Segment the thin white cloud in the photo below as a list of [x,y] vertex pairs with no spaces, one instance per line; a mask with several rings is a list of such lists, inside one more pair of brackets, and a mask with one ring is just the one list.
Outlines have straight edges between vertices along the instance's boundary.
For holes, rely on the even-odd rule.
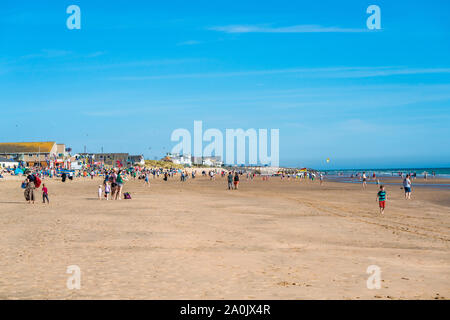
[[189,41],[180,42],[176,45],[181,46],[186,46],[197,45],[202,43],[201,41],[193,40],[187,40]]
[[226,77],[249,76],[258,76],[282,74],[292,74],[298,77],[309,78],[364,78],[388,76],[403,75],[426,74],[445,74],[450,73],[450,68],[417,68],[395,67],[334,67],[332,68],[300,68],[282,69],[260,70],[204,73],[169,74],[163,75],[133,76],[122,76],[109,78],[112,80],[128,80],[132,81],[145,80],[173,79],[196,78],[217,78]]
[[24,59],[44,58],[55,58],[67,56],[72,54],[72,52],[71,51],[63,50],[43,49],[38,53],[28,54],[21,57],[19,58]]
[[68,57],[68,56],[76,58],[80,57],[85,58],[94,58],[106,54],[106,52],[104,51],[98,51],[90,53],[84,54],[78,54],[71,51],[66,50],[48,49],[42,49],[40,52],[34,53],[29,54],[21,56],[20,59],[24,60],[33,59],[50,59],[55,58]]
[[[146,67],[150,68],[151,67],[167,66],[180,64],[190,64],[208,61],[208,58],[189,58],[167,59],[128,61],[125,62],[121,61],[116,62],[108,60],[110,62],[106,63],[102,61],[96,61],[95,58],[107,54],[101,51],[83,55],[69,52],[65,55],[63,55],[61,50],[61,54],[48,55],[44,53],[26,55],[14,60],[0,60],[0,75],[17,71],[26,71],[27,67],[23,62],[29,59],[50,59],[52,56],[56,62],[56,57],[65,58],[71,58],[73,62],[69,64],[65,62],[63,65],[55,65],[51,66],[45,65],[40,66],[36,63],[33,67],[34,72],[45,70],[45,72],[52,71],[64,72],[69,71],[97,71],[115,69],[128,68],[128,70],[138,68],[141,70]],[[85,60],[90,59],[94,60],[93,62]],[[84,60],[79,60],[80,57]]]
[[107,53],[104,51],[96,51],[98,52],[94,52],[86,55],[85,57],[88,58],[92,58],[104,55]]
[[[450,73],[450,68],[392,68],[382,69],[373,68],[365,70],[353,70],[351,73],[351,78],[361,78],[378,77],[387,76],[404,75],[427,74],[443,74]],[[349,77],[349,73],[342,73],[336,72],[335,74],[331,74],[330,78],[334,77],[335,78],[344,78]]]
[[[314,116],[321,116],[321,110],[330,110],[334,108],[341,108],[352,114],[361,108],[375,110],[382,108],[402,107],[413,104],[426,103],[430,111],[436,108],[445,108],[450,100],[450,83],[446,84],[424,84],[352,85],[302,87],[297,89],[281,90],[256,90],[233,93],[227,91],[213,94],[207,93],[182,95],[165,99],[150,99],[143,106],[141,101],[130,101],[125,108],[121,102],[112,97],[105,99],[111,93],[98,92],[95,96],[83,97],[71,101],[72,104],[83,106],[81,111],[84,115],[94,117],[111,117],[124,114],[124,109],[127,113],[138,114],[146,114],[153,113],[157,110],[167,110],[184,112],[182,110],[201,110],[206,107],[222,109],[231,107],[244,110],[255,107],[261,110],[278,110],[289,118],[294,113],[300,111],[307,111]],[[53,101],[37,107],[46,111],[50,111],[66,102],[63,101]],[[134,90],[115,91],[120,96],[129,96]],[[409,120],[413,115],[419,118],[425,116],[414,113],[408,114]],[[450,118],[441,114],[441,118]],[[33,104],[30,108],[37,108]]]
[[175,65],[182,64],[189,64],[203,62],[209,60],[205,58],[180,58],[178,59],[168,59],[146,60],[134,61],[111,63],[94,64],[73,66],[65,67],[64,70],[106,70],[110,69],[131,68],[137,68],[154,67]]
[[366,32],[368,29],[349,28],[335,27],[327,27],[319,25],[298,25],[282,27],[278,27],[255,25],[227,25],[225,26],[218,26],[207,28],[210,30],[222,32],[227,33],[351,33]]

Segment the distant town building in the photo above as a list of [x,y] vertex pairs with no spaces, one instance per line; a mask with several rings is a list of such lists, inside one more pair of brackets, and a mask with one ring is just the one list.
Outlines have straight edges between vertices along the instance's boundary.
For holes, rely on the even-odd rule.
[[128,165],[134,166],[139,165],[145,165],[145,160],[143,155],[129,155],[128,158]]
[[70,165],[70,169],[75,170],[79,170],[83,169],[84,163],[83,159],[81,157],[79,154],[75,154],[69,158]]
[[124,167],[128,165],[128,161],[129,155],[128,153],[79,153],[79,159],[83,159],[85,164],[93,165],[96,164],[98,165],[101,164],[113,167]]
[[0,157],[0,168],[4,169],[8,168],[12,168],[17,167],[19,166],[19,162],[16,161],[12,159],[8,159],[6,158]]
[[167,153],[166,157],[170,158],[171,160],[174,164],[178,164],[186,166],[191,166],[192,164],[191,155],[189,154],[184,155],[186,154],[171,153]]
[[65,144],[57,144],[57,157],[60,158],[65,158],[69,155],[67,151],[66,146]]
[[257,170],[259,171],[261,175],[273,175],[279,172],[279,167],[275,167],[263,166],[264,167],[259,167]]
[[58,155],[58,145],[54,142],[21,142],[17,143],[0,143],[0,157],[13,160],[24,163],[28,166],[40,166],[45,167],[49,166],[50,162],[55,160]]
[[198,165],[208,166],[213,167],[221,167],[223,164],[223,162],[220,156],[212,156],[194,157],[193,155],[192,159],[192,163]]

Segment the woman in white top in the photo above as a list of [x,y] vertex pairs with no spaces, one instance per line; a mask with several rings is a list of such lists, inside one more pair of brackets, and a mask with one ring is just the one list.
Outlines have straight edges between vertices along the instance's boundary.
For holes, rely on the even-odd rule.
[[405,192],[405,198],[406,200],[411,199],[411,184],[410,175],[407,175],[403,181],[403,185]]
[[366,184],[367,178],[365,172],[363,172],[362,179],[362,186],[364,190],[366,188]]

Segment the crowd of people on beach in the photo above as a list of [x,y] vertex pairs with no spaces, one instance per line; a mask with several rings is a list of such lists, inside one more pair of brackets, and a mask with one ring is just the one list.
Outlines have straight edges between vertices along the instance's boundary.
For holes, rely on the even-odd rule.
[[[189,178],[195,179],[197,175],[197,170],[193,170],[189,173],[187,169],[169,168],[130,168],[124,169],[112,168],[108,169],[104,168],[92,168],[76,172],[73,170],[61,170],[36,168],[26,169],[26,178],[22,184],[26,201],[30,203],[35,203],[35,193],[39,186],[36,182],[42,179],[53,179],[58,178],[64,183],[80,178],[93,180],[94,178],[101,177],[103,181],[102,185],[98,185],[97,196],[99,200],[114,200],[131,199],[131,194],[123,192],[125,182],[131,180],[144,180],[144,186],[149,187],[151,179],[159,179],[161,176],[163,181],[167,181],[172,178],[178,175],[181,182],[186,182]],[[201,176],[209,176],[210,180],[214,180],[219,171],[218,169],[206,171],[202,169]],[[228,188],[238,190],[239,176],[245,173],[237,170],[233,176],[233,188]],[[43,183],[42,194],[43,202],[49,203],[49,196],[48,189]],[[223,178],[227,172],[224,169],[220,173]]]
[[[78,171],[36,168],[28,169],[24,169],[24,174],[26,177],[22,184],[25,200],[29,203],[35,203],[36,199],[36,191],[42,183],[41,195],[43,203],[50,203],[49,191],[47,185],[41,180],[60,178],[63,183],[74,180],[74,178],[93,179],[100,176],[104,182],[98,186],[97,195],[99,200],[113,200],[132,199],[129,192],[123,192],[125,182],[131,180],[142,180],[145,186],[149,187],[151,179],[158,179],[162,177],[163,181],[167,181],[179,175],[180,182],[185,182],[189,179],[195,180],[197,173],[197,169],[191,169],[190,172],[185,168],[181,169],[177,168],[145,168],[140,167],[128,168],[94,168],[96,167]],[[238,190],[241,178],[245,176],[247,181],[251,181],[255,179],[257,175],[264,181],[268,181],[270,177],[279,177],[283,180],[289,180],[294,179],[315,181],[318,176],[320,185],[322,185],[325,177],[324,173],[320,172],[307,171],[303,172],[280,172],[276,174],[262,174],[255,171],[241,170],[226,170],[217,168],[208,170],[202,169],[198,169],[203,177],[209,177],[209,181],[215,181],[217,175],[222,178],[226,178],[228,190]],[[353,182],[354,178],[361,180],[363,191],[367,188],[368,181],[371,180],[378,185],[377,200],[379,204],[380,214],[383,214],[386,207],[387,195],[385,186],[380,184],[379,178],[374,171],[371,175],[362,172],[352,173],[350,177]],[[398,176],[402,178],[402,187],[405,199],[410,201],[412,192],[412,181],[418,177],[416,172],[408,173],[398,172]],[[10,171],[1,170],[0,173],[2,176]],[[432,171],[432,177],[436,176]],[[424,179],[428,178],[424,173]]]
[[[32,168],[24,169],[26,177],[22,184],[26,201],[30,203],[35,203],[36,199],[35,194],[39,186],[36,182],[46,179],[59,179],[63,183],[77,179],[88,179],[92,180],[99,177],[103,180],[102,184],[98,185],[97,196],[98,200],[114,200],[131,199],[131,194],[122,192],[126,181],[135,180],[142,180],[145,186],[149,187],[151,179],[158,179],[162,177],[162,181],[166,181],[179,175],[181,182],[185,182],[189,179],[196,179],[198,169],[191,169],[190,172],[186,169],[172,168],[143,168],[139,167],[122,169],[114,168],[107,169],[94,167],[83,170],[63,170],[44,168]],[[247,172],[243,170],[221,170],[217,169],[200,169],[202,177],[209,177],[210,181],[215,181],[216,176],[227,177],[229,190],[238,190],[241,177],[246,174],[248,180],[252,180],[256,177],[256,172]],[[42,198],[44,203],[50,203],[47,185],[42,184]]]

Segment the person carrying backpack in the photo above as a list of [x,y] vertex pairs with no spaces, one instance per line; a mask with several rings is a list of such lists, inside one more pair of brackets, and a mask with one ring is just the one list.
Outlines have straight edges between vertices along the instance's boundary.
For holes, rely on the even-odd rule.
[[239,176],[238,172],[236,172],[234,178],[234,187],[236,191],[238,189],[239,179],[240,181]]
[[34,195],[35,185],[33,181],[28,178],[27,177],[27,182],[26,187],[24,193],[25,198],[29,203],[33,203],[34,204],[35,199]]

